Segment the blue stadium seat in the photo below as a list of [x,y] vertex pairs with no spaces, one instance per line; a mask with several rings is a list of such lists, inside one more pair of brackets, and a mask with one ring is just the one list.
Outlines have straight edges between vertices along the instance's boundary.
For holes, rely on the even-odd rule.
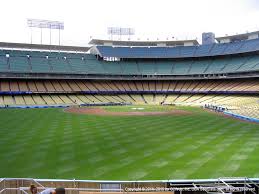
[[103,62],[102,65],[104,69],[104,74],[115,75],[120,75],[122,74],[122,70],[121,66],[119,62]]
[[250,40],[244,41],[244,43],[240,49],[238,50],[241,52],[247,52],[259,50],[259,39],[254,39]]
[[140,74],[138,66],[136,62],[120,62],[122,69],[122,74],[127,75],[140,75],[141,73]]
[[11,55],[10,54],[9,60],[10,70],[14,72],[30,72],[31,69],[30,69],[28,57],[27,56],[25,57],[15,57]]
[[191,62],[189,61],[182,61],[174,63],[173,71],[172,74],[177,75],[183,75],[188,74],[188,72],[191,66]]
[[180,57],[193,57],[196,50],[196,46],[181,46],[180,48],[179,46],[180,52]]
[[209,64],[208,68],[203,72],[209,74],[221,73],[221,70],[227,65],[228,61],[229,60],[223,59],[214,59],[211,64]]
[[227,47],[224,52],[225,56],[227,54],[239,53],[239,49],[241,48],[245,41],[241,41],[239,42],[228,43],[227,46]]
[[169,62],[157,62],[157,66],[156,64],[157,69],[156,74],[159,75],[168,75],[172,74],[171,70],[172,71],[173,62],[167,61]]
[[203,45],[197,46],[196,52],[195,52],[194,56],[196,57],[209,56],[210,54],[210,50],[212,49],[213,45],[213,44],[209,45]]
[[226,73],[233,72],[237,71],[240,67],[246,63],[247,59],[248,58],[237,57],[239,58],[232,58],[227,65],[223,68],[221,72]]
[[[198,56],[206,55],[209,53],[212,55],[222,55],[233,52],[239,52],[246,47],[253,49],[257,47],[258,39],[245,41],[241,43],[221,44],[205,45],[197,47],[193,46],[187,47],[153,47],[149,48],[145,47],[132,48],[128,47],[123,48],[101,47],[101,49],[105,49],[114,54],[114,51],[119,52],[121,56],[127,55],[137,58],[146,58],[152,56],[155,58],[161,58],[160,60],[153,60],[144,61],[138,60],[130,62],[122,61],[109,62],[97,60],[95,55],[80,53],[66,53],[50,52],[28,51],[0,50],[0,72],[21,72],[44,73],[65,73],[88,74],[131,75],[177,75],[200,74],[212,74],[259,70],[259,55],[240,56],[208,58],[191,59],[164,59],[162,58],[172,57],[178,58],[182,56],[191,56],[189,55]],[[9,57],[6,56],[8,53]]]
[[139,71],[140,69],[141,74],[146,75],[154,75],[155,71],[155,63],[153,62],[140,62],[138,63],[139,67]]
[[[245,64],[244,64],[236,71],[250,71],[256,69],[256,67],[259,63],[259,56],[256,55],[256,56],[247,57],[248,59]],[[257,70],[259,69],[258,67]]]
[[39,73],[44,73],[51,72],[50,65],[48,63],[48,59],[45,57],[30,57],[30,59],[29,59],[31,64],[32,70],[32,72]]
[[218,55],[223,55],[225,50],[228,46],[228,44],[226,43],[222,44],[214,44],[211,50],[210,51],[210,55],[215,55],[213,56]]
[[203,74],[208,66],[211,62],[210,60],[200,60],[198,61],[199,60],[195,61],[191,64],[191,67],[189,71],[189,74]]
[[1,55],[1,51],[0,53],[0,71],[3,72],[8,71],[8,68],[7,59],[4,53],[4,55]]
[[85,61],[85,59],[79,58],[68,58],[67,61],[69,63],[72,70],[72,72],[79,73],[87,73],[88,71],[88,67]]

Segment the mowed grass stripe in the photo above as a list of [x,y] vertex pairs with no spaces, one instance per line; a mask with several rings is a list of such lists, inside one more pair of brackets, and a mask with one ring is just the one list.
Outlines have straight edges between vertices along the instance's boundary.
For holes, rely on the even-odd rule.
[[[101,116],[68,114],[59,109],[0,110],[1,125],[0,130],[0,149],[1,153],[0,168],[0,177],[24,177],[47,178],[62,178],[127,180],[150,179],[201,178],[216,178],[220,176],[241,176],[254,177],[258,176],[259,166],[255,164],[259,161],[259,145],[257,141],[259,134],[258,125],[222,117],[202,110],[198,108],[182,107],[174,107],[192,112],[192,115],[178,116],[171,115],[163,116]],[[131,107],[114,107],[112,111],[127,111]],[[156,106],[143,106],[148,110],[156,111]],[[165,110],[159,106],[158,111],[169,111],[167,106]]]

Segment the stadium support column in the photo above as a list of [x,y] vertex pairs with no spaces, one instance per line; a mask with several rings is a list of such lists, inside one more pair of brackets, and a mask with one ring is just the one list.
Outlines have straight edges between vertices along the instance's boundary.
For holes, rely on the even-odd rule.
[[51,28],[49,29],[50,31],[50,46],[51,44]]
[[33,34],[32,30],[32,26],[31,29],[31,45],[32,43],[32,32]]
[[58,29],[59,31],[59,47],[60,45],[60,28]]
[[41,32],[41,45],[42,43],[42,28],[40,28]]

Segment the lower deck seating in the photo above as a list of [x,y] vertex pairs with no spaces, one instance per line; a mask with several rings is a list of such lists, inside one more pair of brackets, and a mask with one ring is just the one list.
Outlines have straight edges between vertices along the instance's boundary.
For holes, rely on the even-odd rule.
[[130,95],[133,99],[134,100],[134,104],[145,104],[145,101],[143,97],[144,96],[138,95],[133,94],[135,95]]
[[127,95],[86,95],[79,94],[57,95],[46,94],[44,95],[28,95],[6,96],[0,96],[0,106],[30,105],[73,105],[84,104],[113,103],[129,103],[139,105],[150,104],[148,105],[161,104],[167,104],[204,106],[205,104],[209,104],[228,108],[232,112],[238,114],[255,118],[259,118],[259,96],[243,96],[214,95],[188,94],[176,94],[164,95],[160,94],[154,95],[139,95],[141,94]]
[[188,105],[205,106],[205,104],[208,104],[217,106],[221,106],[227,108],[230,112],[259,119],[259,95],[255,96],[239,95],[226,95],[218,94],[214,95],[208,94],[209,95],[196,94],[192,95],[192,94],[187,95],[181,94],[177,95],[175,94],[166,95],[165,104],[173,104]]
[[[153,82],[118,82],[100,82],[96,83],[80,81],[80,82],[75,81],[71,82],[61,81],[46,81],[42,82],[36,81],[0,81],[0,91],[5,92],[21,91],[22,88],[34,93],[23,94],[14,93],[8,94],[4,93],[0,94],[0,106],[33,105],[70,105],[108,103],[129,103],[139,105],[169,104],[199,106],[203,106],[207,104],[225,107],[230,111],[237,114],[259,118],[259,95],[245,94],[227,94],[222,92],[213,94],[205,93],[197,93],[193,92],[189,93],[180,93],[179,91],[204,91],[236,91],[234,90],[243,91],[249,90],[254,91],[259,91],[259,85],[257,81],[249,80],[242,81],[216,81],[212,82],[186,81],[175,81]],[[74,91],[77,87],[82,91],[83,88],[87,88],[87,91],[102,91],[106,89],[112,90],[117,88],[117,91],[143,91],[145,92],[150,90],[163,91],[177,91],[179,93],[161,94],[154,93],[144,94],[137,93],[123,94],[89,94],[75,93]]]
[[195,92],[217,91],[246,92],[259,92],[259,79],[248,79],[244,80],[208,80],[204,81],[200,80],[169,81],[114,81],[108,81],[80,80],[17,80],[0,80],[0,92],[34,92],[38,93],[51,92],[71,92],[94,91],[94,92],[101,91],[151,91],[153,92],[158,91]]
[[143,97],[146,103],[149,104],[153,105],[156,104],[155,100],[154,99],[154,95],[152,94],[144,94]]

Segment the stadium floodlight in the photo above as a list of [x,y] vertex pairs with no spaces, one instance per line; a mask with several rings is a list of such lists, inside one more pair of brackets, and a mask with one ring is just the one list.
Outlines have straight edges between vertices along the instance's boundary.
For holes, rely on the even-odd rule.
[[[37,19],[27,19],[27,26],[31,28],[40,28],[41,30],[41,44],[42,42],[42,30],[43,28],[50,29],[50,46],[51,44],[51,30],[56,30],[54,29],[59,30],[59,46],[60,44],[60,30],[64,30],[64,22],[58,21],[45,20]],[[32,42],[32,34],[31,36],[31,44]]]
[[56,21],[45,20],[35,19],[27,19],[27,23],[28,27],[42,28],[55,29],[64,30],[64,22]]
[[131,34],[132,35],[135,35],[135,30],[134,28],[130,28],[114,27],[108,27],[107,30],[108,35],[111,35],[112,38],[113,35],[117,35],[120,36],[121,39],[121,36],[128,35],[130,39]]

